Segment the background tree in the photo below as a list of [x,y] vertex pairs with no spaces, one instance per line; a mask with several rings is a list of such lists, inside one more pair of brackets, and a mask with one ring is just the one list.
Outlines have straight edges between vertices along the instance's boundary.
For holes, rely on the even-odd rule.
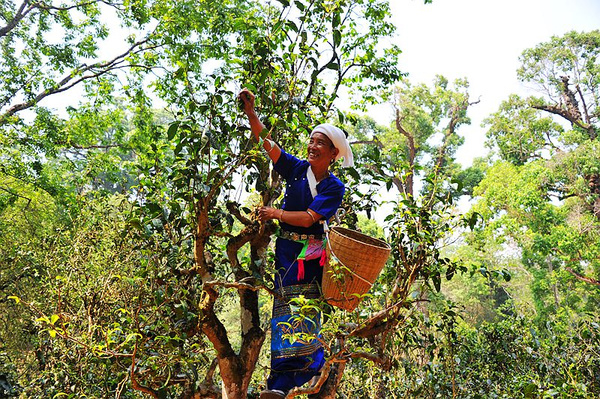
[[445,77],[437,76],[430,88],[424,84],[414,86],[405,78],[394,88],[391,99],[395,114],[395,122],[393,128],[377,131],[369,122],[356,125],[359,137],[371,136],[376,141],[377,149],[370,156],[384,164],[387,168],[376,170],[372,167],[366,170],[365,173],[383,174],[389,177],[389,182],[403,194],[416,195],[415,181],[423,181],[424,177],[431,174],[446,177],[458,173],[459,168],[453,158],[456,150],[465,140],[457,133],[461,125],[470,123],[467,113],[468,108],[480,101],[470,102],[467,79],[457,79],[452,87]]
[[502,160],[490,168],[485,178],[474,193],[482,197],[475,209],[486,219],[486,228],[506,243],[514,240],[521,252],[523,264],[534,276],[531,288],[536,299],[537,310],[544,314],[557,312],[560,308],[591,309],[597,302],[597,295],[594,289],[573,279],[596,281],[598,270],[598,202],[600,197],[596,185],[598,166],[598,88],[596,82],[600,71],[597,59],[600,41],[600,31],[585,33],[571,32],[523,52],[518,77],[525,82],[535,84],[546,97],[522,99],[515,94],[502,104],[499,111],[486,120],[490,145],[495,145]]

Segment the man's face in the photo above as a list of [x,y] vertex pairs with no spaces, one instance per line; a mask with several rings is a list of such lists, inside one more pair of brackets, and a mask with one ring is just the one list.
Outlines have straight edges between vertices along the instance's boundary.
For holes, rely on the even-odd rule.
[[338,152],[329,138],[325,134],[317,132],[311,135],[308,144],[308,160],[311,165],[329,165],[332,159],[334,159]]

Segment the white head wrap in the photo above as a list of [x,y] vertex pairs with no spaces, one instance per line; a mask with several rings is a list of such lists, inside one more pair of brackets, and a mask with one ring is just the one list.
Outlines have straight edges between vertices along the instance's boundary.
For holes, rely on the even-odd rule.
[[314,128],[311,134],[311,138],[315,133],[321,133],[326,135],[333,143],[334,147],[338,149],[338,154],[335,159],[335,162],[342,157],[344,157],[344,160],[342,164],[343,167],[352,167],[354,164],[353,158],[353,154],[348,141],[343,131],[337,127],[331,124],[326,123],[318,125]]

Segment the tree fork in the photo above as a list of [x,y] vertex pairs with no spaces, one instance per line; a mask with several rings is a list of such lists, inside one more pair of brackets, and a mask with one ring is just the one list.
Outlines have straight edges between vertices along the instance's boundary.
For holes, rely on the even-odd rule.
[[199,321],[202,331],[213,345],[217,353],[217,360],[224,385],[228,388],[227,392],[229,399],[240,399],[245,398],[245,393],[242,395],[241,389],[243,384],[240,377],[242,373],[238,356],[234,352],[229,340],[226,329],[217,317],[214,310],[214,305],[219,295],[212,285],[204,286],[204,297],[200,305],[201,316]]

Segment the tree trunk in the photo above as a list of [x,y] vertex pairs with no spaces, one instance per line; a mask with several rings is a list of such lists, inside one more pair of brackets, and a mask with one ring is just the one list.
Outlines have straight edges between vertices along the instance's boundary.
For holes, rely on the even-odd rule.
[[327,380],[323,385],[318,393],[309,395],[308,396],[309,399],[335,399],[337,390],[341,382],[345,369],[346,362],[338,362],[333,364],[330,370]]
[[[553,292],[555,305],[558,310],[559,307],[559,303],[560,305],[559,299],[558,288],[557,284],[553,284],[552,286],[552,290]],[[549,256],[548,255],[547,260],[549,274],[552,274],[553,270],[553,266],[551,257]]]

